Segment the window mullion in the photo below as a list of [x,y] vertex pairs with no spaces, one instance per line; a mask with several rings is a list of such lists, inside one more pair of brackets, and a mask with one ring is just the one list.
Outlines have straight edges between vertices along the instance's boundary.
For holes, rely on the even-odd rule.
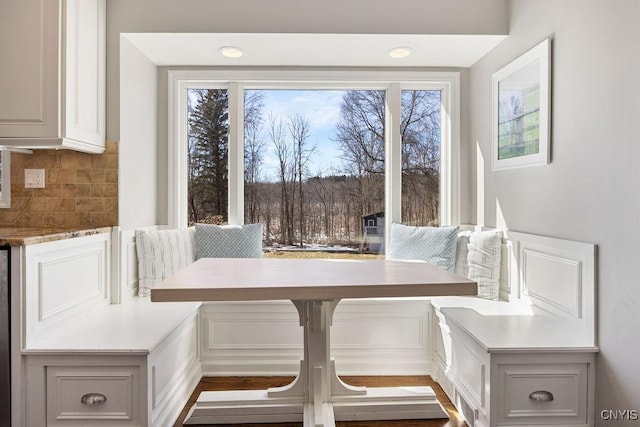
[[460,131],[459,126],[460,114],[459,91],[459,80],[457,76],[443,88],[441,98],[441,142],[441,180],[440,190],[441,204],[441,225],[454,225],[460,223],[460,182],[459,178],[460,170]]
[[1,175],[0,179],[1,183],[0,200],[0,208],[11,208],[11,184],[10,180],[11,174],[10,157],[11,155],[9,150],[5,149],[1,149],[0,151]]
[[401,87],[399,83],[392,83],[387,90],[385,106],[385,223],[385,248],[389,248],[390,233],[392,222],[401,222],[402,166],[401,160],[402,156],[401,129],[400,131],[401,118]]
[[229,82],[229,104],[228,108],[229,114],[228,155],[228,220],[229,224],[240,225],[244,224],[244,95],[244,89],[242,85],[237,82]]
[[183,81],[176,81],[170,80],[171,86],[170,95],[170,117],[175,117],[175,121],[169,119],[168,132],[174,143],[169,145],[168,159],[170,159],[168,171],[168,212],[167,225],[172,228],[182,228],[187,226],[188,220],[187,190],[188,186],[187,144],[188,124],[187,97],[188,83]]

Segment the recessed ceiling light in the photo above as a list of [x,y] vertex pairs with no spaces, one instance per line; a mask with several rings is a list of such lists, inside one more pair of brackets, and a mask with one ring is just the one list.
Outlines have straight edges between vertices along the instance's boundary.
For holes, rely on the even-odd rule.
[[389,51],[389,56],[392,58],[397,59],[404,58],[408,56],[412,53],[412,49],[409,47],[395,47]]
[[219,49],[218,52],[219,53],[224,56],[230,58],[238,58],[243,56],[244,55],[244,51],[240,48],[232,46],[224,46]]

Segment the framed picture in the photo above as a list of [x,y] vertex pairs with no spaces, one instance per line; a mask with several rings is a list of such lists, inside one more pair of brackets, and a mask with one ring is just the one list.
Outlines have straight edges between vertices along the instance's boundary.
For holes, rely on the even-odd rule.
[[547,39],[493,74],[492,80],[493,98],[493,135],[492,170],[506,169],[547,164],[550,160],[550,94],[551,40]]

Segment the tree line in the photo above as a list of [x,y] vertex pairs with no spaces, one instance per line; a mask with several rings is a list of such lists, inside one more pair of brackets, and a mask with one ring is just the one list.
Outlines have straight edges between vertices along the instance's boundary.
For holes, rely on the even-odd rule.
[[[331,170],[312,170],[312,161],[319,148],[311,142],[311,127],[307,117],[297,113],[284,118],[264,110],[264,90],[245,91],[244,166],[245,223],[261,222],[265,226],[265,242],[289,245],[315,243],[361,245],[363,236],[362,216],[384,211],[385,117],[385,92],[377,90],[356,90],[344,92],[332,142],[340,149],[339,165]],[[189,93],[189,214],[191,222],[226,222],[228,173],[228,97],[226,89],[195,89]],[[438,225],[440,148],[440,93],[436,91],[403,91],[401,124],[402,146],[402,210],[403,222],[421,225]],[[265,155],[269,150],[276,157],[276,171],[265,166]]]

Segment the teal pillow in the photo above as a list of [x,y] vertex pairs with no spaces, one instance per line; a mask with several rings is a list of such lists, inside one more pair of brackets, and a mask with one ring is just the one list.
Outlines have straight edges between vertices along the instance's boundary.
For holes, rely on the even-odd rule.
[[237,226],[227,225],[223,226],[208,224],[195,224],[195,249],[196,259],[203,258],[258,258],[262,257],[262,223]]
[[408,260],[422,260],[443,268],[449,271],[453,271],[455,267],[458,231],[459,227],[455,226],[439,227],[421,227],[409,226],[401,224],[393,223],[391,229],[389,250],[387,255],[389,259]]

